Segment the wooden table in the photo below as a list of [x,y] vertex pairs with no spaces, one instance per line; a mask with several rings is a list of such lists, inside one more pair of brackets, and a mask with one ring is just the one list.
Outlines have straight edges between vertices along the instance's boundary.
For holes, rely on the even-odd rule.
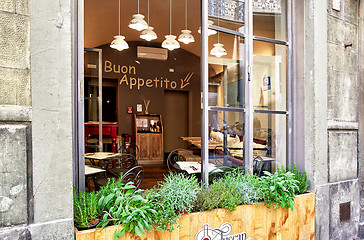
[[[189,161],[178,161],[176,163],[181,170],[185,171],[189,174],[192,174],[201,173],[201,163],[197,162]],[[208,166],[208,171],[210,172],[216,170],[216,172],[222,172],[222,170],[218,169],[216,165],[211,163],[209,163]]]
[[[112,152],[115,153],[116,153],[116,145],[117,129],[118,127],[117,122],[103,122],[102,127],[102,134],[105,136],[110,136],[112,139]],[[91,135],[99,135],[99,123],[97,122],[87,122],[83,125],[85,125],[85,145],[86,145],[88,141],[88,137]]]
[[[86,153],[85,155],[85,159],[89,159],[92,165],[97,166],[95,160],[100,161],[104,161],[105,163],[103,170],[108,171],[108,165],[109,167],[110,161],[111,161],[115,159],[120,159],[121,155],[120,153],[104,152],[96,152],[92,153]],[[109,171],[111,174],[112,172]]]
[[[201,137],[181,137],[179,138],[187,142],[201,149]],[[215,149],[215,147],[221,146],[224,144],[220,142],[217,142],[209,140],[208,147],[210,149]]]
[[94,183],[95,189],[99,188],[98,187],[97,183],[97,179],[96,174],[100,173],[104,173],[107,171],[105,170],[100,168],[87,165],[85,165],[85,174],[86,182],[90,190],[91,188],[91,186],[89,180],[90,178]]
[[85,176],[92,175],[99,173],[102,173],[107,171],[105,170],[100,168],[87,165],[85,165]]

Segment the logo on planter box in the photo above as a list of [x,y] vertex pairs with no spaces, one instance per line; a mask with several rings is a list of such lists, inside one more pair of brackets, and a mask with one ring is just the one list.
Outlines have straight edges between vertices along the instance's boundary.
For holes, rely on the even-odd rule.
[[211,229],[208,224],[204,224],[202,229],[196,234],[196,236],[195,240],[253,240],[251,237],[247,238],[247,234],[245,232],[232,235],[230,235],[232,231],[232,225],[229,223],[223,223],[220,228]]

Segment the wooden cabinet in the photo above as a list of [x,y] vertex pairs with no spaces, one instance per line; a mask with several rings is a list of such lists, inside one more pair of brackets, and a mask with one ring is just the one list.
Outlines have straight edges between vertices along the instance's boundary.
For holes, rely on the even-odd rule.
[[140,158],[139,162],[144,164],[147,163],[163,163],[163,152],[164,154],[163,145],[163,130],[162,119],[161,115],[140,115],[134,114],[134,132],[136,144],[140,150]]

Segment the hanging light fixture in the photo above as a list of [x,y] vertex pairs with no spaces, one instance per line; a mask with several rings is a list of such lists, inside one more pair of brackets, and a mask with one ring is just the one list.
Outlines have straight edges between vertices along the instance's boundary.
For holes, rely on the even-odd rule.
[[[227,53],[225,49],[224,48],[222,43],[220,43],[219,38],[219,32],[217,32],[218,42],[219,43],[214,44],[214,46],[212,50],[211,49],[210,54],[215,56],[219,58],[225,55],[227,55]],[[219,27],[219,22],[220,10],[218,13],[218,25]]]
[[139,11],[139,0],[138,1],[138,13],[133,15],[133,19],[130,21],[129,26],[129,27],[138,31],[140,31],[144,30],[148,28],[148,25],[144,19],[144,15],[140,14]]
[[[217,31],[209,28],[208,31],[208,36],[214,35],[218,32]],[[208,25],[213,25],[214,22],[210,20],[208,20]],[[201,27],[199,27],[198,32],[200,35],[201,33]]]
[[185,0],[185,30],[181,30],[181,32],[182,32],[178,38],[179,41],[185,43],[183,44],[187,44],[195,41],[195,40],[192,34],[191,35],[191,31],[187,29],[187,0]]
[[149,19],[150,15],[149,10],[149,0],[148,1],[148,28],[142,32],[142,35],[141,33],[140,38],[145,39],[143,40],[149,41],[157,39],[157,35],[156,34],[153,30],[154,28],[150,26],[149,25]]
[[172,30],[171,32],[172,26],[172,5],[171,0],[170,1],[170,34],[165,36],[166,39],[164,41],[163,40],[162,47],[167,49],[171,51],[175,49],[181,48],[180,47],[180,45],[178,41],[176,40],[176,36],[174,35],[172,35]]
[[129,48],[128,43],[124,40],[125,38],[124,36],[120,35],[120,0],[119,1],[119,20],[118,25],[119,31],[117,36],[114,36],[114,40],[111,42],[110,47],[119,51],[121,51]]

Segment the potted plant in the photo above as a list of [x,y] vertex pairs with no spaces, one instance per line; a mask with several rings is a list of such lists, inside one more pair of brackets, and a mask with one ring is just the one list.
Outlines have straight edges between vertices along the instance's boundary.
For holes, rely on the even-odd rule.
[[97,203],[99,198],[99,193],[95,192],[81,192],[77,195],[75,188],[74,190],[73,198],[74,204],[74,223],[76,227],[80,230],[89,229],[89,228],[93,228],[99,223],[97,207]]

